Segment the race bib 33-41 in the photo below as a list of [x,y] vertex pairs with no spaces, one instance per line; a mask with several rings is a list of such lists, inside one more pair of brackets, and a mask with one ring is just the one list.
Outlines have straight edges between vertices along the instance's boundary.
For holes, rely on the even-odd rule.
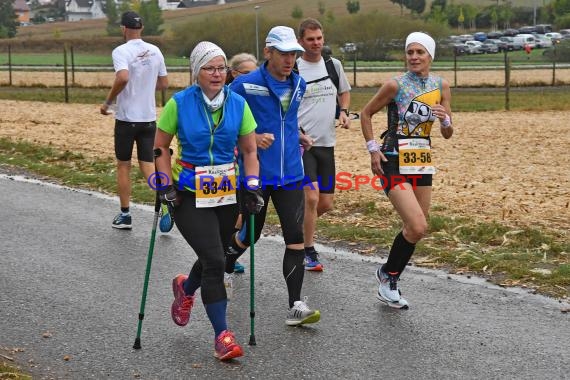
[[195,168],[196,208],[215,207],[237,203],[236,192],[236,174],[235,167],[233,163],[211,166],[201,166]]

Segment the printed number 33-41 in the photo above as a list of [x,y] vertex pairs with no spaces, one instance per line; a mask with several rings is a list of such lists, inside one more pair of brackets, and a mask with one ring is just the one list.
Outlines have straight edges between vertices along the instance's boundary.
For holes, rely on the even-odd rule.
[[223,192],[230,190],[232,186],[231,185],[229,181],[223,180],[219,186],[216,181],[208,182],[204,182],[203,185],[203,193],[206,194],[216,194],[219,190]]

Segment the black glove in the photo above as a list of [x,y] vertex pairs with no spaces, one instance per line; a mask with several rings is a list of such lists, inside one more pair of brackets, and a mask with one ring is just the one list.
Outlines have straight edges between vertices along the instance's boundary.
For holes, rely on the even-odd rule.
[[169,212],[173,215],[174,207],[176,206],[177,202],[177,193],[175,188],[173,185],[169,185],[164,188],[159,190],[159,196],[160,202],[168,207]]
[[259,214],[265,203],[263,197],[263,190],[259,187],[255,189],[245,186],[244,199],[244,205],[247,210],[251,214]]

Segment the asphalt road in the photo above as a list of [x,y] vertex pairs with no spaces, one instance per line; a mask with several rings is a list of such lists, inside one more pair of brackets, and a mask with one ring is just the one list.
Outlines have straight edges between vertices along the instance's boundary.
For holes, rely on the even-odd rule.
[[201,302],[196,303],[189,326],[177,327],[170,319],[171,280],[176,274],[188,271],[195,256],[177,231],[157,238],[142,334],[142,350],[133,350],[153,214],[150,207],[133,206],[134,229],[130,231],[113,230],[110,224],[119,204],[116,199],[0,175],[0,229],[2,239],[0,261],[0,348],[23,349],[9,354],[37,379],[119,379],[246,378],[269,379],[288,378],[341,379],[570,379],[570,315],[561,313],[561,305],[556,301],[521,291],[503,289],[475,280],[467,280],[440,272],[409,268],[402,278],[401,287],[411,306],[409,310],[399,311],[383,306],[375,297],[376,286],[373,272],[380,261],[321,246],[325,272],[306,273],[303,293],[310,296],[308,304],[322,311],[321,323],[301,328],[286,327],[286,291],[280,268],[284,247],[279,237],[264,237],[256,246],[256,346],[247,346],[250,331],[249,308],[249,264],[244,275],[240,276],[229,309],[229,324],[245,347],[245,356],[230,363],[220,363],[213,356],[213,334]]

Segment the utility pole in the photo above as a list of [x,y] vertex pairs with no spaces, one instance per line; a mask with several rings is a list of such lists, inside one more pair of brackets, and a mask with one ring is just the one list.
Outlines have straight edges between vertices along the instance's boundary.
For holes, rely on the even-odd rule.
[[256,45],[256,57],[259,63],[260,60],[259,53],[259,28],[258,15],[260,7],[261,6],[258,5],[254,6],[255,14],[255,25]]

